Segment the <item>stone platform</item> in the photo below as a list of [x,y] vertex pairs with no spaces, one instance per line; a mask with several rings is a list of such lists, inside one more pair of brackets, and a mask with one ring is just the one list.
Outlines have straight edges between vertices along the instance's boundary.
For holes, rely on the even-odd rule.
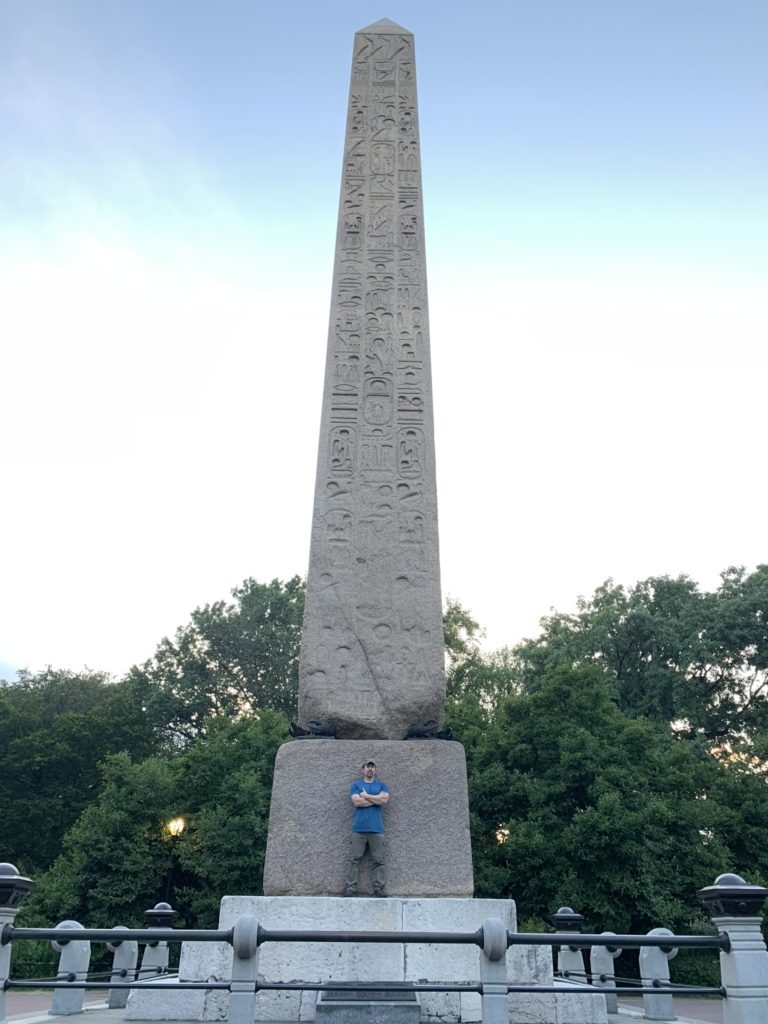
[[[675,996],[675,1015],[679,1024],[723,1024],[724,1002],[705,998]],[[21,993],[9,997],[15,1000],[6,1018],[14,1024],[71,1024],[73,1018],[51,1015],[47,1010],[29,1011],[19,1011],[18,1007],[21,1000],[32,1003],[40,996],[36,993]],[[85,1004],[83,1021],[87,1024],[123,1024],[125,1012],[121,1009],[109,1009],[102,1000]],[[641,997],[619,1001],[619,1014],[608,1014],[604,1024],[634,1024],[643,1017]],[[566,1024],[569,1018],[560,1016],[557,1024]],[[510,1017],[510,1024],[516,1024],[516,1018]],[[53,996],[48,995],[48,1004]],[[187,1024],[196,1024],[191,1021]]]
[[[501,918],[508,930],[516,930],[515,903],[507,900],[261,897],[233,896],[222,900],[219,928],[230,929],[241,914],[254,914],[264,928],[361,931],[476,931],[487,917]],[[475,946],[435,944],[266,943],[260,947],[259,980],[266,981],[348,982],[383,981],[478,983],[481,951]],[[130,994],[125,1018],[133,1020],[226,1020],[229,995],[221,991],[153,991],[151,982]],[[225,944],[184,943],[180,965],[181,981],[220,980],[231,978],[232,948]],[[261,992],[256,997],[256,1021],[310,1021],[315,1019],[316,992],[307,991]],[[420,993],[421,1020],[451,1022],[481,1020],[480,996],[472,993]],[[507,956],[509,983],[552,983],[552,958],[549,946],[511,946]],[[510,995],[511,1020],[518,1024],[550,1024],[558,1019],[553,993]]]
[[[337,895],[343,893],[353,809],[348,793],[350,784],[359,777],[363,760],[375,760],[379,778],[388,784],[391,796],[384,811],[386,855],[386,885],[389,895],[404,897],[472,897],[473,879],[465,754],[460,743],[438,740],[390,741],[298,740],[281,746],[276,759],[262,891],[269,896],[298,895],[314,896]],[[367,855],[361,863],[359,893],[372,893]]]

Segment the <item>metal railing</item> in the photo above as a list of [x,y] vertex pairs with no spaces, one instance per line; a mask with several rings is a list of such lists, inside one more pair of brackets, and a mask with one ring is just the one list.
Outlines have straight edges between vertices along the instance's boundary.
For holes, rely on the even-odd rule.
[[[246,914],[231,930],[159,929],[47,928],[16,928],[6,923],[0,937],[1,945],[27,940],[50,941],[60,949],[62,960],[57,978],[44,979],[4,980],[4,989],[38,988],[84,992],[90,990],[126,991],[150,984],[153,989],[228,991],[232,997],[247,995],[249,1004],[259,991],[334,991],[351,984],[359,992],[403,992],[477,993],[481,996],[484,1022],[507,1021],[506,996],[511,993],[563,993],[562,985],[510,984],[506,976],[506,952],[511,946],[546,946],[573,951],[606,946],[606,935],[555,933],[518,933],[507,930],[500,921],[490,919],[475,932],[375,932],[265,928]],[[375,943],[472,945],[481,950],[478,984],[389,982],[259,982],[256,977],[259,947],[269,943]],[[82,964],[67,963],[67,951],[94,942],[106,942],[117,952],[127,943],[145,943],[148,949],[159,949],[171,942],[223,942],[233,947],[233,978],[216,981],[181,981],[170,976],[164,967],[140,967],[100,972],[97,979],[83,973]],[[730,950],[730,940],[726,933],[711,936],[611,935],[610,942],[633,948],[670,948],[671,941],[678,948]],[[658,994],[662,985],[667,993],[724,994],[724,988],[672,986],[659,979],[651,988],[632,985],[614,987],[613,993]],[[584,984],[569,990],[569,994],[596,995],[593,985]],[[558,971],[566,982],[577,976],[589,980],[587,971]],[[250,962],[249,978],[237,978],[236,960],[242,965]],[[504,999],[504,1011],[494,1014],[493,1000]],[[236,1007],[230,1001],[230,1022],[239,1019]],[[250,1022],[253,1018],[249,1006],[239,1015]],[[117,973],[127,980],[113,980]]]
[[[579,932],[573,921],[581,917],[566,907],[552,918],[556,927],[567,919],[567,925],[554,933],[519,933],[508,930],[500,920],[489,918],[474,932],[275,929],[262,926],[253,915],[243,914],[231,929],[117,928],[85,928],[71,920],[52,928],[23,928],[12,925],[15,909],[0,907],[0,977],[0,1000],[4,991],[31,987],[55,990],[53,1013],[71,1013],[82,1007],[83,991],[99,988],[121,996],[109,1005],[124,1006],[128,991],[140,989],[228,991],[230,1024],[252,1024],[258,992],[305,991],[327,992],[352,987],[358,992],[473,993],[481,995],[483,1024],[507,1024],[509,993],[548,993],[599,997],[609,1010],[619,994],[633,994],[665,1002],[646,1004],[646,1015],[659,1019],[673,1017],[671,999],[675,994],[724,996],[725,1024],[749,1024],[757,1007],[768,1022],[768,955],[760,931],[760,919],[756,914],[767,891],[740,881],[734,897],[732,883],[717,884],[736,876],[722,876],[711,890],[716,934],[678,936],[662,928],[645,935]],[[310,981],[258,981],[259,949],[266,943],[440,944],[473,946],[479,949],[478,983]],[[182,981],[168,973],[168,943],[224,943],[232,947],[231,978],[212,981]],[[558,984],[510,984],[507,975],[507,950],[519,946],[548,946],[558,950]],[[668,962],[679,949],[714,949],[721,955],[722,986],[683,986],[670,983]],[[49,940],[61,954],[57,978],[20,980],[10,978],[10,948],[14,942]],[[624,949],[640,949],[641,982],[617,976],[606,965]],[[88,973],[91,942],[106,943],[115,955],[112,971],[98,971],[98,980]],[[154,908],[156,920],[174,913],[166,904]],[[592,953],[591,971],[585,970],[583,950]],[[141,967],[137,967],[139,942],[145,946]],[[0,1023],[5,1017],[0,1003]]]

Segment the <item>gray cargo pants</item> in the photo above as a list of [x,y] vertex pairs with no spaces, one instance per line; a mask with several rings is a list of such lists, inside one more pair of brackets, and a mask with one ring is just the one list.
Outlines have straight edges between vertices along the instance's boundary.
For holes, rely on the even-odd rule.
[[345,882],[345,896],[356,896],[358,879],[359,863],[365,852],[367,845],[370,851],[372,866],[372,874],[374,894],[378,896],[385,896],[384,867],[384,837],[381,833],[359,832],[352,832],[351,836],[350,859]]

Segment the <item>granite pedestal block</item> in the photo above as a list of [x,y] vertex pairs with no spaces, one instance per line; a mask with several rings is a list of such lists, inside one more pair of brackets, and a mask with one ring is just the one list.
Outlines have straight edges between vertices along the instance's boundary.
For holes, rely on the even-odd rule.
[[[264,895],[336,895],[343,894],[354,808],[349,797],[349,785],[359,777],[362,761],[372,758],[377,763],[378,777],[390,787],[390,802],[384,809],[386,861],[385,874],[387,893],[394,896],[469,897],[474,893],[465,758],[461,744],[441,740],[371,741],[302,740],[282,745],[276,759],[263,883]],[[368,854],[361,863],[358,893],[372,894]]]

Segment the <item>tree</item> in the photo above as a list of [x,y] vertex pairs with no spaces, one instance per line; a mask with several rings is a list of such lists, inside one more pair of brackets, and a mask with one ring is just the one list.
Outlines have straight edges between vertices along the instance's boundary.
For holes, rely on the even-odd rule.
[[479,650],[479,642],[485,634],[470,612],[462,607],[458,601],[448,596],[446,600],[443,616],[443,631],[444,643],[449,672],[455,666],[461,663]]
[[[572,616],[554,614],[544,621],[543,636],[512,649],[483,654],[479,624],[457,602],[449,600],[444,619],[447,662],[446,722],[467,750],[476,888],[480,896],[514,896],[523,920],[537,920],[567,902],[584,912],[592,929],[641,930],[661,924],[683,929],[700,916],[693,893],[723,870],[738,870],[754,881],[768,881],[768,786],[764,769],[768,743],[765,688],[768,568],[727,571],[716,594],[705,594],[688,578],[655,577],[627,590],[608,582]],[[203,607],[141,668],[135,667],[123,687],[92,679],[58,681],[42,703],[43,680],[0,691],[13,715],[0,716],[0,738],[28,737],[29,775],[17,777],[21,792],[36,765],[70,766],[73,736],[86,736],[92,782],[89,802],[66,835],[63,852],[22,909],[26,923],[47,923],[70,915],[88,924],[141,923],[143,911],[164,896],[172,848],[162,821],[181,812],[190,822],[174,849],[173,899],[188,924],[213,925],[222,894],[260,892],[274,758],[295,708],[303,584],[296,579],[264,585],[248,580],[233,592],[234,601]],[[131,752],[108,757],[99,776],[94,735],[103,712],[109,724],[102,756],[123,746]],[[147,719],[163,743],[146,741]],[[10,833],[23,831],[19,809]]]
[[3,857],[33,875],[47,868],[59,853],[62,837],[96,794],[100,779],[99,764],[108,753],[124,750],[141,759],[153,750],[154,740],[142,710],[126,683],[112,683],[106,674],[95,672],[74,673],[49,669],[36,675],[22,671],[16,684],[0,684],[0,849]]
[[[475,745],[469,775],[477,895],[515,897],[521,917],[541,918],[567,903],[586,915],[591,930],[642,931],[661,925],[683,929],[698,915],[694,892],[732,866],[733,814],[718,798],[728,771],[696,743],[676,741],[667,727],[627,717],[616,706],[610,686],[598,667],[559,667],[547,669],[534,691],[505,697]],[[758,807],[768,810],[764,785]],[[762,823],[762,840],[768,839],[768,827]]]
[[281,713],[266,709],[258,718],[233,721],[221,718],[211,722],[207,737],[190,747],[183,757],[180,769],[180,799],[186,793],[191,816],[189,831],[180,845],[179,856],[182,867],[190,880],[197,879],[199,884],[186,886],[179,894],[180,905],[191,919],[216,923],[221,896],[234,893],[261,894],[275,757],[280,744],[288,740],[287,720]]
[[176,770],[171,761],[155,756],[135,764],[126,752],[106,758],[102,769],[103,779],[100,790],[66,835],[62,853],[48,872],[43,876],[23,906],[25,921],[49,925],[63,918],[71,918],[94,927],[111,927],[119,923],[137,926],[142,923],[142,913],[163,897],[169,851],[163,833],[163,822],[175,812]]
[[[169,867],[173,867],[172,902],[188,926],[215,927],[221,896],[234,893],[260,894],[274,760],[279,745],[287,739],[287,722],[281,714],[267,709],[257,718],[229,719],[226,715],[207,723],[203,734],[171,758],[155,756],[135,764],[125,752],[106,758],[100,791],[64,837],[63,852],[22,907],[27,924],[57,921],[69,917],[94,927],[110,927],[118,923],[141,927],[144,911],[166,897]],[[173,848],[164,824],[179,813],[187,819],[187,828]]]
[[232,591],[234,603],[218,602],[193,611],[190,622],[177,630],[174,640],[163,638],[153,657],[140,667],[134,666],[129,673],[130,684],[159,734],[176,744],[188,742],[204,732],[206,720],[222,715],[258,714],[265,708],[276,709],[289,718],[296,715],[298,692],[298,663],[304,600],[304,584],[298,576],[283,584],[279,579],[263,585],[250,578]]
[[701,592],[695,582],[687,577],[652,577],[628,589],[607,580],[589,600],[580,599],[577,615],[556,613],[542,620],[543,634],[514,648],[517,681],[526,689],[534,691],[547,668],[562,662],[574,666],[596,665],[603,671],[620,708],[629,716],[670,723],[680,737],[702,736],[713,744],[729,747],[746,739],[757,739],[768,731],[768,566],[761,566],[748,576],[744,569],[727,569],[716,592]]

